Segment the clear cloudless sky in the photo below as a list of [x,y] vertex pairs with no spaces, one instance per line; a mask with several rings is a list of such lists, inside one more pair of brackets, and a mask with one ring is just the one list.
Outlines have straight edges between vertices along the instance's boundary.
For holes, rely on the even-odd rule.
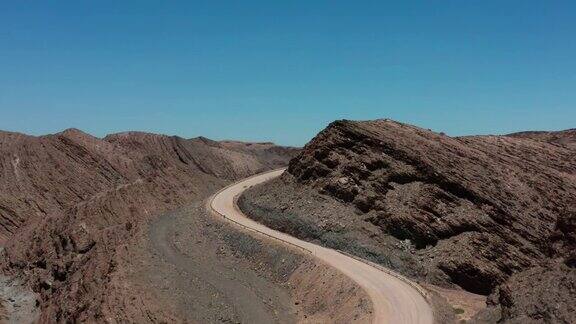
[[97,136],[128,130],[139,130],[191,137],[202,135],[216,139],[270,140],[287,145],[302,145],[333,120],[389,118],[454,135],[497,134],[529,129],[556,130],[576,127],[576,1],[489,1],[309,1],[23,1],[0,1],[0,129],[38,135],[75,127]]

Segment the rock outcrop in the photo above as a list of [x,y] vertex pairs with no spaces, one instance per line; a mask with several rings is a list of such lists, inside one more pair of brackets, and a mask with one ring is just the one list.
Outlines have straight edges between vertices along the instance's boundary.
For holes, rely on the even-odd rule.
[[[391,235],[402,240],[409,240],[430,267],[444,272],[452,282],[471,292],[492,296],[494,303],[502,306],[502,313],[506,320],[512,320],[521,314],[537,320],[542,308],[537,308],[528,314],[524,313],[534,303],[520,297],[543,287],[530,285],[528,272],[543,269],[537,273],[544,278],[553,278],[549,273],[562,273],[563,286],[567,281],[574,286],[575,256],[576,156],[574,130],[559,132],[530,132],[501,136],[480,136],[452,137],[388,120],[362,122],[338,121],[333,123],[307,144],[299,156],[291,161],[284,181],[295,181],[357,208],[357,222],[368,222],[380,228],[382,235]],[[549,291],[548,302],[563,305],[576,303],[576,291],[570,287]],[[563,322],[576,315],[572,306],[555,313],[547,313],[551,321]],[[500,291],[499,299],[494,296]]]

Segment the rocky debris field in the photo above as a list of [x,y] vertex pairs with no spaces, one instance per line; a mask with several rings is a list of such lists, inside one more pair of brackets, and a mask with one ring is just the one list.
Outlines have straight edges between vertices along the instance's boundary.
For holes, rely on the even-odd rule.
[[37,296],[25,285],[16,278],[12,278],[5,276],[0,276],[0,300],[2,301],[0,304],[0,321],[3,323],[15,324],[20,323],[32,323],[38,319],[39,311],[37,302],[38,302]]
[[204,138],[186,139],[177,137],[134,132],[111,135],[103,139],[93,137],[74,128],[57,134],[38,137],[0,131],[0,238],[5,251],[0,261],[1,269],[5,276],[18,279],[38,296],[39,320],[43,322],[107,321],[132,322],[169,322],[174,319],[171,314],[154,302],[149,292],[137,292],[127,288],[123,272],[138,238],[148,231],[147,221],[163,213],[192,203],[232,181],[283,165],[296,153],[297,149],[278,147],[268,143],[215,142]]
[[386,265],[411,277],[447,287],[460,287],[471,293],[487,296],[488,308],[477,315],[479,321],[571,323],[576,316],[575,222],[576,218],[576,158],[574,130],[559,132],[529,132],[500,136],[452,137],[388,120],[363,122],[339,121],[333,123],[310,142],[297,157],[290,162],[289,169],[282,178],[247,192],[240,201],[242,208],[250,215],[269,225],[305,239],[315,240],[331,247],[337,247]]

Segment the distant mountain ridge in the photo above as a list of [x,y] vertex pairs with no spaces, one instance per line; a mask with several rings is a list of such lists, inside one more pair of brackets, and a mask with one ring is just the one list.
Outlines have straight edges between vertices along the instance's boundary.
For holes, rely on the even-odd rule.
[[576,129],[572,128],[573,129],[569,129],[561,131],[531,131],[519,132],[506,135],[519,138],[527,138],[544,142],[566,146],[575,149],[576,147]]

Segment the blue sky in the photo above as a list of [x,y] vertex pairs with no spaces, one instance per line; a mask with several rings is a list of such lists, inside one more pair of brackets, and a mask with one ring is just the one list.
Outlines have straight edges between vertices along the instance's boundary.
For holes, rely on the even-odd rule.
[[98,136],[125,130],[140,130],[191,137],[201,135],[216,139],[269,140],[288,145],[302,145],[333,120],[390,118],[454,135],[501,133],[530,129],[562,129],[576,127],[576,1],[183,1],[140,1],[0,1],[0,129],[39,135],[76,127]]

